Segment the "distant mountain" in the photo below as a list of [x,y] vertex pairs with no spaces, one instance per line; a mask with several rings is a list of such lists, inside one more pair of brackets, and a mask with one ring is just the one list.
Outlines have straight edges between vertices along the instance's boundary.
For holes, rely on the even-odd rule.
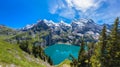
[[[79,38],[80,40],[83,36],[85,39],[85,41],[92,42],[90,41],[94,41],[94,42],[98,40],[99,36],[103,26],[95,23],[92,19],[81,19],[74,21],[69,24],[63,21],[62,21],[58,23],[53,22],[52,20],[49,21],[45,19],[43,20],[36,21],[38,22],[36,24],[28,25],[25,27],[21,29],[20,30],[20,31],[32,33],[31,34],[30,36],[36,36],[36,34],[39,34],[44,31],[48,33],[48,34],[44,36],[46,37],[42,37],[42,38],[46,44],[47,45],[48,45],[60,42],[65,43],[75,44],[78,45]],[[42,35],[41,33],[40,37]],[[49,43],[46,42],[51,42]],[[74,41],[76,42],[73,42]]]
[[72,22],[71,26],[72,26],[74,32],[81,33],[85,33],[91,31],[94,33],[99,33],[101,31],[102,27],[102,26],[99,25],[94,22],[93,20],[89,19],[80,19],[80,20]]
[[[91,19],[79,19],[81,20],[74,21],[70,24],[65,23],[67,22],[61,21],[60,23],[56,23],[50,20],[51,21],[46,20],[42,20],[38,21],[38,23],[32,25],[28,25],[25,27],[21,29],[23,30],[27,30],[35,28],[35,27],[40,27],[44,29],[48,29],[48,28],[52,30],[54,34],[56,34],[60,35],[60,33],[65,32],[76,34],[79,34],[77,35],[81,34],[82,37],[84,34],[88,34],[93,35],[94,39],[97,35],[98,36],[102,28],[102,26],[97,24]],[[95,38],[97,39],[99,37]],[[37,28],[35,29],[38,30]]]
[[[86,42],[97,42],[98,39],[103,26],[104,25],[100,25],[96,23],[91,19],[81,19],[74,21],[73,21],[69,24],[63,21],[62,21],[58,23],[56,23],[51,20],[50,21],[45,19],[43,20],[38,20],[37,23],[31,25],[27,25],[24,27],[16,31],[6,27],[7,26],[0,26],[0,30],[1,30],[0,34],[5,34],[9,35],[10,34],[15,36],[12,36],[12,37],[8,39],[8,41],[12,41],[12,43],[23,42],[21,41],[27,40],[31,41],[35,44],[37,43],[38,45],[47,46],[52,45],[50,44],[61,43],[67,43],[75,45],[79,45],[81,38],[85,37],[84,38]],[[109,32],[111,27],[110,25],[106,25],[108,29],[106,30]]]

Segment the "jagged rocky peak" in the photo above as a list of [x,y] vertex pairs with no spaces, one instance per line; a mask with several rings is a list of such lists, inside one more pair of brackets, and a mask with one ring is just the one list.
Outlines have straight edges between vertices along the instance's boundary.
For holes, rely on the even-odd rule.
[[97,32],[101,30],[101,29],[100,25],[98,25],[95,23],[94,22],[92,19],[85,19],[83,18],[81,19],[73,21],[71,24],[65,23],[67,22],[62,21],[58,23],[53,22],[52,20],[48,20],[44,19],[45,20],[38,20],[36,24],[32,25],[28,25],[23,29],[28,29],[34,27],[40,28],[38,27],[44,28],[48,28],[46,29],[50,28],[55,31],[60,31],[60,30],[64,31],[71,30],[74,32],[74,31],[77,32],[81,32],[79,33],[84,32],[90,31]]
[[46,19],[42,20],[39,20],[38,23],[44,23],[48,25],[49,26],[71,26],[71,25],[63,21],[61,21],[58,23],[55,22],[51,20],[47,20]]
[[88,22],[88,20],[86,19],[80,19],[78,20],[74,20],[71,24],[71,25],[73,29],[74,30],[78,29],[82,29]]
[[45,18],[44,20],[38,20],[36,25],[44,24],[48,22]]
[[61,20],[59,24],[61,26],[71,26],[71,25]]
[[81,19],[73,21],[71,25],[72,25],[75,26],[73,25],[85,26],[85,24],[94,24],[94,21],[91,19],[87,19],[81,18]]
[[49,26],[59,26],[59,25],[51,20],[49,20],[49,21],[45,23]]
[[22,29],[29,29],[33,27],[34,25],[35,24],[30,24],[32,25],[28,24]]
[[95,33],[97,33],[101,31],[102,27],[94,22],[92,19],[82,19],[84,18],[71,22],[73,23],[71,24],[73,32],[81,33],[85,34],[86,32],[91,31]]
[[[59,40],[63,41],[64,40],[69,41],[69,39],[65,36],[70,36],[74,38],[74,37],[78,36],[77,37],[85,36],[93,38],[96,40],[98,39],[100,31],[101,31],[102,28],[103,27],[97,24],[91,19],[82,19],[84,18],[77,20],[74,21],[70,24],[67,23],[63,21],[61,21],[57,23],[51,20],[45,20],[47,19],[42,20],[38,20],[36,24],[35,22],[35,24],[31,26],[32,25],[28,25],[26,26],[27,28],[25,29],[28,29],[28,30],[25,30],[26,31],[30,32],[29,31],[29,27],[30,29],[31,27],[30,31],[34,31],[32,32],[35,33],[35,34],[40,32],[43,31],[51,31],[51,34],[56,37],[53,37],[53,42],[56,41],[57,43],[57,39],[59,42]],[[66,38],[63,38],[64,37]]]
[[45,19],[43,20],[38,20],[37,23],[33,24],[29,25],[31,24],[28,24],[24,27],[19,30],[21,30],[25,31],[31,29],[31,28],[35,28],[39,27],[48,28],[48,25],[45,23],[49,22]]
[[66,32],[72,29],[72,26],[69,24],[63,21],[62,21],[58,23],[60,28],[64,31]]
[[39,30],[45,30],[49,29],[49,26],[45,23],[49,22],[45,19],[43,20],[39,20],[38,19],[37,24],[34,25],[33,28]]

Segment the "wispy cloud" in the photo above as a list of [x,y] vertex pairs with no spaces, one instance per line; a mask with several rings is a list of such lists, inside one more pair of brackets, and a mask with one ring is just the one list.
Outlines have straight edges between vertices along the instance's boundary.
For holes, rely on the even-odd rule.
[[120,8],[117,6],[120,6],[120,1],[116,0],[52,0],[50,4],[50,8],[49,9],[51,14],[57,14],[61,17],[69,19],[75,19],[77,15],[78,16],[79,16],[78,18],[82,17],[83,18],[91,18],[97,22],[101,21],[102,22],[109,23],[107,22],[113,21],[114,18],[118,16],[120,16]]
[[65,9],[60,12],[59,15],[65,18],[69,19],[73,19],[75,16],[75,11],[73,9],[67,8],[69,9]]
[[69,7],[72,7],[76,9],[77,10],[81,10],[79,11],[85,12],[89,9],[93,8],[97,8],[99,6],[99,2],[101,1],[89,0],[66,0],[67,3]]
[[90,18],[94,19],[96,22],[102,21],[100,22],[103,23],[112,24],[114,21],[116,17],[120,17],[120,11],[119,13],[120,9],[118,6],[120,6],[119,2],[120,4],[120,1],[118,0],[107,0],[109,1],[105,1],[102,5],[103,6],[99,6],[101,7],[97,10],[92,12],[94,13],[91,13],[95,15],[90,15]]
[[61,0],[51,0],[49,6],[50,13],[54,14],[58,12],[57,11],[62,9],[65,8],[64,2]]

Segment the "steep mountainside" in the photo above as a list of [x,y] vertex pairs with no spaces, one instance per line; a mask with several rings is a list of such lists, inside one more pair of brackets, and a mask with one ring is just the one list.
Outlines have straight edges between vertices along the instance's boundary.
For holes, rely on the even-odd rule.
[[20,30],[20,31],[25,32],[31,32],[29,33],[35,36],[43,31],[44,31],[48,32],[48,36],[47,34],[46,36],[42,38],[44,40],[44,44],[49,45],[60,42],[63,43],[68,43],[76,45],[79,45],[78,42],[81,37],[84,37],[85,39],[85,41],[92,42],[90,41],[95,41],[93,42],[97,41],[98,38],[101,30],[102,28],[102,26],[97,24],[91,19],[81,19],[74,21],[70,24],[65,23],[67,22],[62,21],[58,23],[56,23],[50,20],[51,21],[49,21],[45,19],[44,20],[40,20],[36,22],[38,23],[32,25],[28,25]]
[[13,44],[8,43],[0,39],[0,67],[34,67],[32,66],[37,67],[51,67],[48,63],[41,60],[38,58],[33,57],[35,56],[30,55],[27,53],[23,51],[19,48],[19,45]]
[[7,27],[3,25],[0,25],[0,36],[7,35],[13,35],[17,32],[16,31]]

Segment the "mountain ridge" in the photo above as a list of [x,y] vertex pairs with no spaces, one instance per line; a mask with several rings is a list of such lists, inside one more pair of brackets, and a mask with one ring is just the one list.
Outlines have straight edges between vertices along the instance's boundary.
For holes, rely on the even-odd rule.
[[[43,31],[49,32],[47,33],[49,34],[42,38],[45,40],[46,46],[47,44],[47,42],[49,42],[51,43],[48,43],[50,46],[50,44],[54,44],[59,42],[66,43],[74,44],[78,45],[78,42],[80,38],[85,37],[87,42],[92,41],[97,41],[99,37],[100,33],[101,29],[102,31],[102,26],[97,24],[98,23],[96,23],[91,19],[82,19],[84,18],[71,22],[71,24],[65,23],[67,22],[62,21],[58,23],[56,23],[51,20],[45,20],[47,19],[42,20],[38,20],[37,23],[30,25],[32,26],[28,25],[25,27],[19,30],[20,31],[25,32],[29,32],[33,35],[39,34]],[[77,42],[73,43],[73,42],[75,38],[77,38],[75,41]]]
[[[65,23],[67,22],[62,21],[58,23],[56,23],[51,20],[45,20],[47,19],[42,20],[38,20],[37,23],[31,25],[27,25],[27,26],[16,31],[18,32],[13,37],[8,39],[8,41],[15,41],[13,42],[17,41],[16,42],[20,40],[20,41],[34,39],[36,43],[36,39],[37,41],[41,46],[42,43],[42,46],[47,46],[57,43],[61,42],[62,43],[67,43],[77,45],[79,45],[79,38],[80,40],[83,36],[84,37],[86,42],[97,42],[98,39],[101,31],[102,29],[102,25],[100,25],[96,23],[91,19],[82,19],[84,18],[71,22],[71,24]],[[108,30],[109,32],[109,29]]]

